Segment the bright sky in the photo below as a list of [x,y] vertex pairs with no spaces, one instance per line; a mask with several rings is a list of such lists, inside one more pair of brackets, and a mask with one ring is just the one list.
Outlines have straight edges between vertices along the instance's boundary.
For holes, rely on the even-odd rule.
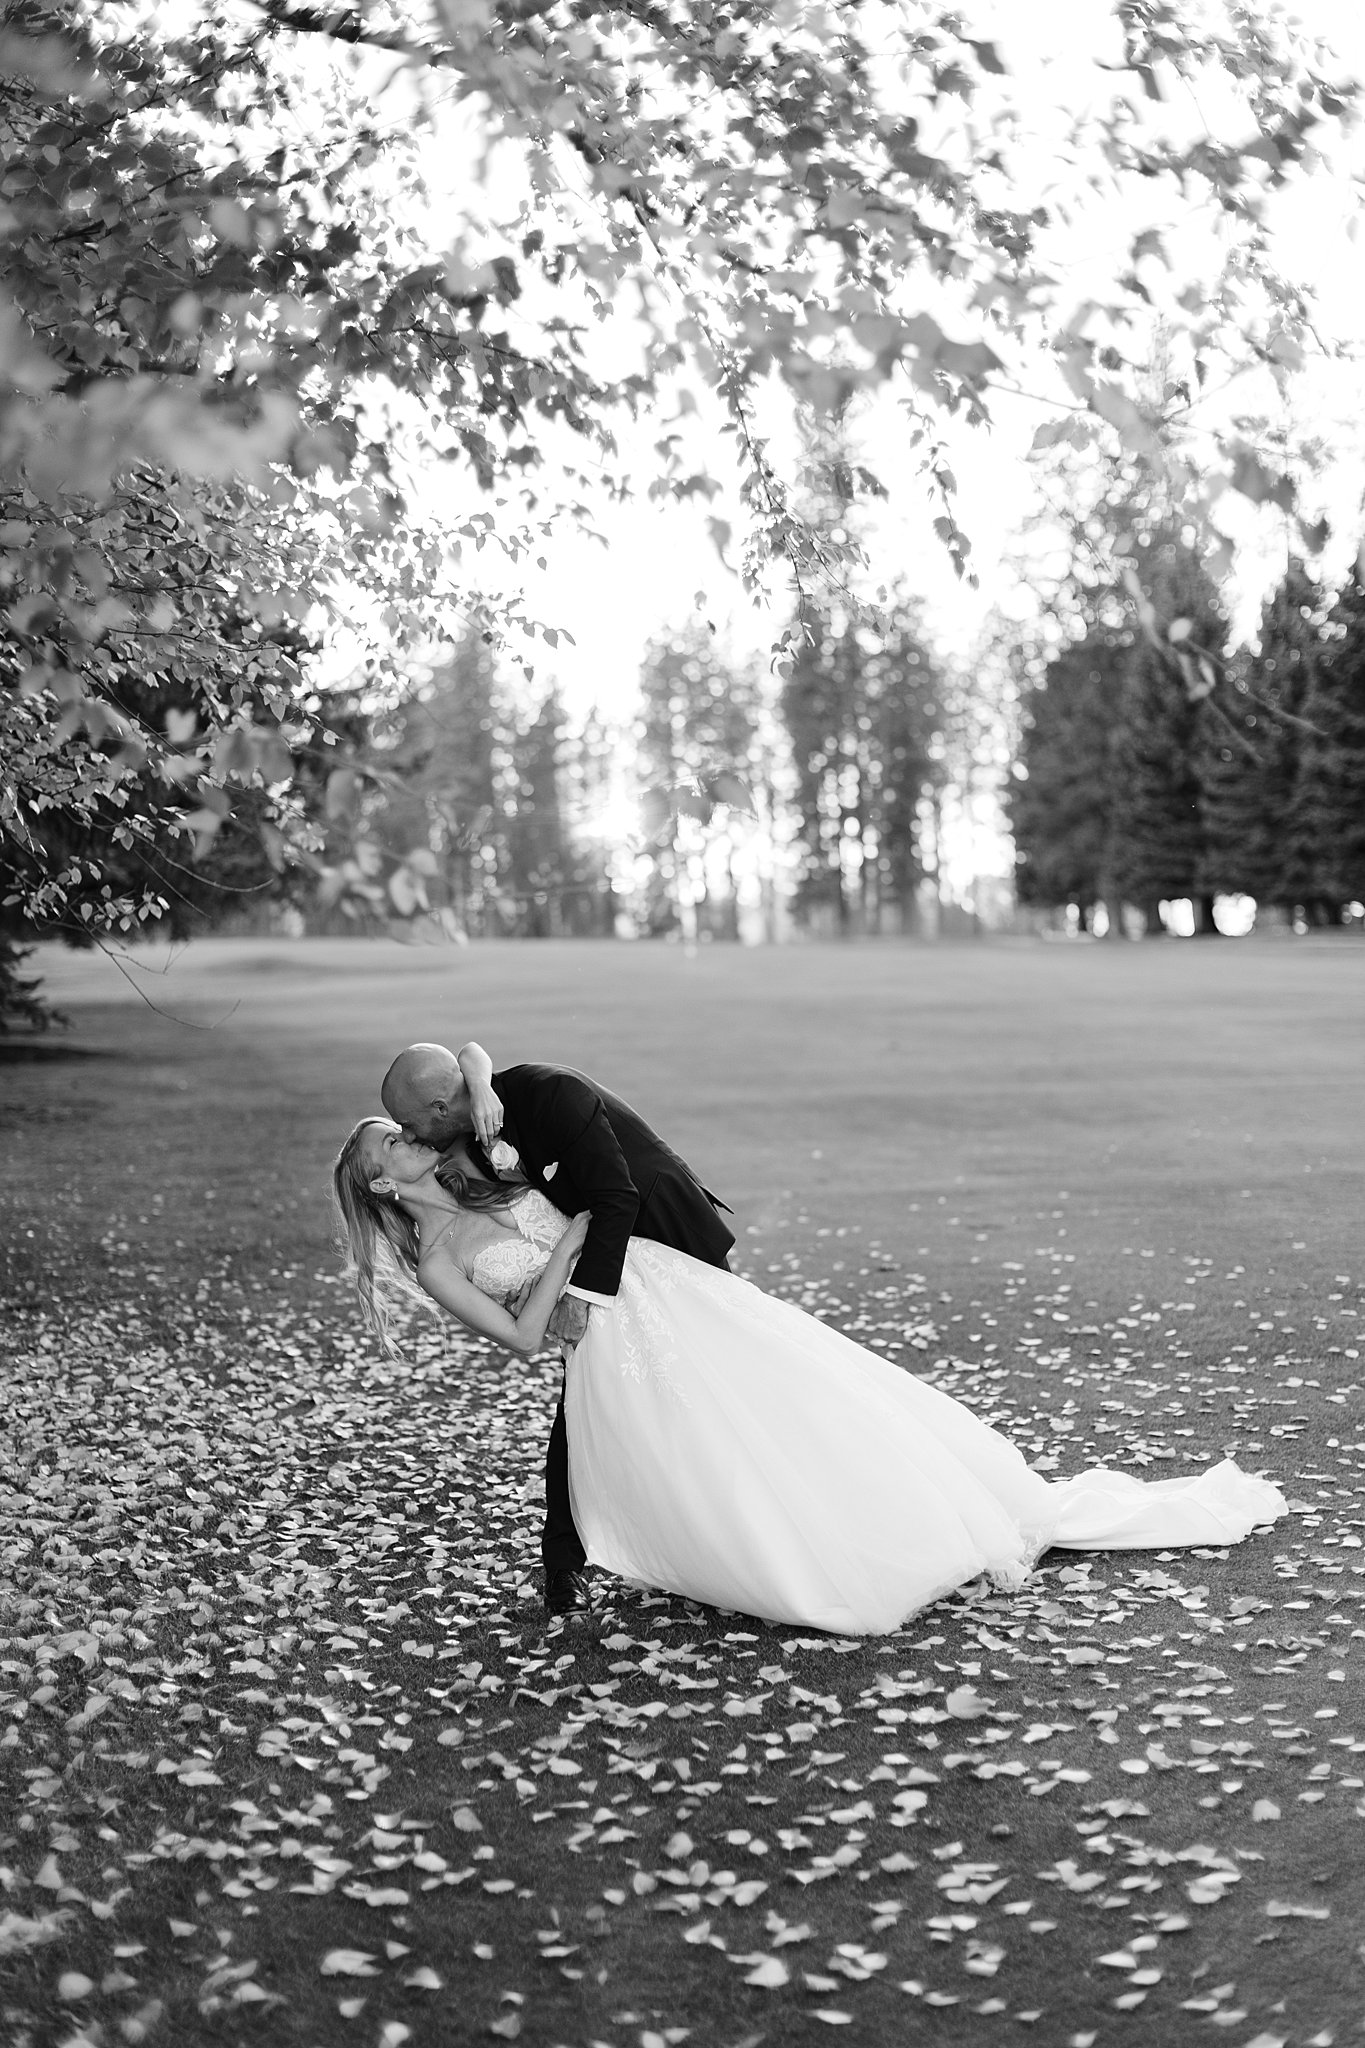
[[[662,625],[693,618],[702,592],[705,612],[741,652],[766,651],[785,621],[779,610],[756,607],[717,558],[701,510],[655,508],[645,499],[660,422],[648,420],[630,438],[625,451],[639,488],[627,510],[601,504],[598,515],[606,549],[566,531],[550,547],[544,572],[517,573],[532,612],[572,634],[576,646],[537,652],[537,684],[559,681],[572,714],[596,705],[611,719],[630,716],[643,646]],[[1039,475],[1025,458],[1033,432],[1050,411],[1032,398],[1000,395],[992,429],[947,429],[960,492],[958,515],[971,537],[981,590],[962,587],[929,527],[934,511],[907,451],[898,452],[899,417],[892,402],[879,403],[868,424],[878,470],[892,490],[892,504],[865,530],[877,578],[900,574],[919,593],[946,648],[965,654],[993,608],[1021,618],[1030,602],[1016,571],[1019,538],[1040,524]],[[1050,0],[1047,8],[1021,8],[1016,0],[974,0],[963,10],[974,33],[995,38],[1034,132],[1032,163],[1043,177],[1067,116],[1112,90],[1112,75],[1096,68],[1094,59],[1118,56],[1111,8],[1102,0]],[[1355,235],[1355,198],[1345,176],[1321,170],[1276,206],[1283,264],[1317,293],[1323,337],[1365,347],[1365,269]],[[1340,530],[1326,568],[1338,572],[1360,535],[1365,477],[1365,365],[1356,361],[1314,369],[1302,381],[1297,426],[1317,429],[1334,457],[1322,504]],[[1112,200],[1053,251],[1078,302],[1087,296],[1087,273],[1102,276],[1139,218],[1130,204],[1116,223]],[[1274,523],[1245,513],[1237,587],[1229,593],[1240,630],[1251,629],[1262,592],[1273,579],[1284,542]],[[1335,47],[1346,75],[1365,76],[1365,12],[1352,0],[1304,0],[1280,11]],[[1238,139],[1239,108],[1177,85],[1158,116],[1177,139]],[[456,134],[447,129],[433,143],[432,163],[469,162]],[[1157,220],[1174,239],[1191,232],[1165,194]],[[1344,161],[1365,170],[1360,133],[1339,147]],[[1053,388],[1022,363],[1013,367],[1024,386]],[[1253,405],[1258,394],[1239,387],[1226,402]],[[719,503],[712,508],[740,524],[742,515]],[[499,194],[489,193],[488,211],[497,213]]]
[[[578,644],[539,665],[537,679],[555,674],[574,710],[596,703],[610,716],[629,714],[642,648],[660,624],[694,616],[696,592],[706,593],[705,613],[743,649],[767,649],[783,621],[769,609],[756,609],[718,559],[699,511],[654,509],[644,499],[659,422],[650,421],[635,434],[630,464],[641,486],[638,500],[627,510],[600,509],[606,549],[565,532],[548,555],[548,569],[525,578],[527,597],[540,615],[567,628]],[[892,504],[867,533],[878,575],[901,572],[921,595],[946,642],[960,651],[971,643],[991,607],[1026,604],[1006,564],[1019,534],[1039,517],[1037,482],[1025,451],[1047,407],[1003,394],[996,402],[993,428],[950,432],[963,522],[972,537],[981,591],[960,587],[929,525],[934,511],[908,457],[896,454],[897,414],[880,406],[873,422],[877,466],[892,489]],[[1092,60],[1117,55],[1111,11],[1104,0],[1050,0],[1049,7],[1020,10],[1016,0],[977,0],[965,13],[977,32],[993,37],[1033,116],[1039,152],[1060,132],[1064,112],[1088,104],[1107,81]],[[1347,232],[1352,200],[1345,182],[1320,174],[1279,206],[1284,262],[1319,294],[1324,335],[1365,340],[1365,264]],[[1365,459],[1361,430],[1365,377],[1359,364],[1315,374],[1305,384],[1301,401],[1338,454],[1329,506],[1347,526],[1358,516]],[[1365,76],[1365,14],[1350,0],[1306,0],[1284,12],[1333,44],[1347,68]],[[1161,120],[1181,139],[1237,126],[1237,109],[1190,101],[1182,87],[1162,110]],[[1086,296],[1086,270],[1105,271],[1115,247],[1111,210],[1097,216],[1091,245],[1073,235],[1066,251],[1078,299]],[[1250,518],[1239,622],[1247,626],[1272,567],[1279,536],[1268,526],[1258,543]]]

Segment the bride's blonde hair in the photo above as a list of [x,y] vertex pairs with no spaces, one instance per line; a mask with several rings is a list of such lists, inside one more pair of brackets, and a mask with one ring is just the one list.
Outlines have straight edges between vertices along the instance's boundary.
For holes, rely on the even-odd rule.
[[[397,1350],[389,1326],[395,1310],[417,1306],[431,1311],[432,1303],[416,1280],[421,1244],[417,1224],[392,1196],[378,1195],[369,1185],[374,1172],[366,1167],[362,1147],[369,1130],[396,1128],[388,1118],[366,1117],[357,1124],[346,1139],[333,1166],[333,1195],[347,1277],[353,1281],[366,1325],[390,1354]],[[473,1210],[510,1207],[529,1185],[520,1173],[507,1182],[484,1187],[453,1165],[443,1170],[442,1184],[460,1207]]]
[[354,1284],[366,1325],[390,1354],[396,1350],[389,1327],[395,1309],[431,1305],[415,1280],[421,1241],[415,1221],[393,1199],[372,1191],[362,1150],[366,1134],[374,1128],[392,1129],[388,1119],[367,1117],[353,1127],[333,1165],[332,1188],[346,1275]]

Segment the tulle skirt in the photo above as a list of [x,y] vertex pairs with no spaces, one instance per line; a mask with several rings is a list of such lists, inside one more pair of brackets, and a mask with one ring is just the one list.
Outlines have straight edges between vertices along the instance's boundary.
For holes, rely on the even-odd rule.
[[1101,1467],[1055,1483],[1031,1469],[1010,1442],[955,1401],[793,1306],[675,1249],[637,1237],[629,1247],[619,1294],[611,1308],[596,1307],[568,1367],[565,1400],[572,1506],[590,1563],[628,1580],[762,1618],[846,1634],[884,1634],[948,1591],[984,1573],[1003,1585],[1018,1585],[1048,1547],[1106,1550],[1229,1544],[1288,1511],[1278,1488],[1226,1461],[1190,1477],[1148,1482]]

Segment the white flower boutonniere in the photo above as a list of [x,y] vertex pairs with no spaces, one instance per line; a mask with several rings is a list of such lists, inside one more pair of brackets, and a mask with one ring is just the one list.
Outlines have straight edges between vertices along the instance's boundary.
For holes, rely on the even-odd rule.
[[519,1155],[516,1149],[507,1141],[499,1139],[489,1148],[487,1156],[494,1171],[501,1175],[514,1171],[519,1166]]

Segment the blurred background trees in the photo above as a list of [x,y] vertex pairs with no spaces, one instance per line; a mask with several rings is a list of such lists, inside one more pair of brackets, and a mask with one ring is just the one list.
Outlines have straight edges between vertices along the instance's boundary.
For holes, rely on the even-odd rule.
[[1017,772],[1009,790],[1009,814],[1016,856],[1016,884],[1021,905],[1046,909],[1074,907],[1080,931],[1089,932],[1096,908],[1104,906],[1107,921],[1117,925],[1122,914],[1115,845],[1119,792],[1117,745],[1133,653],[1133,636],[1130,628],[1095,622],[1083,638],[1053,654],[1023,701]]
[[[1291,558],[1250,642],[1233,647],[1211,583],[1187,539],[1155,531],[1139,594],[1088,573],[1064,622],[1073,634],[1036,658],[1013,704],[984,697],[981,676],[935,645],[915,602],[894,595],[877,617],[814,614],[786,677],[774,677],[696,618],[660,633],[644,652],[633,721],[570,716],[553,686],[542,693],[474,627],[429,652],[404,682],[322,692],[292,756],[287,798],[317,842],[312,866],[274,867],[263,850],[276,818],[264,791],[247,790],[195,860],[157,828],[155,781],[120,804],[99,855],[59,810],[48,825],[47,856],[91,864],[87,888],[157,890],[160,932],[388,930],[411,938],[676,937],[691,941],[922,936],[981,923],[970,874],[943,872],[944,809],[965,804],[973,780],[1000,809],[1012,837],[1016,911],[996,901],[985,922],[1126,935],[1217,931],[1216,903],[1229,929],[1365,923],[1365,586],[1354,569],[1338,593],[1320,586]],[[962,734],[984,708],[1013,726],[1013,752],[1000,773]],[[10,905],[2,933],[12,948],[50,927]],[[1146,589],[1164,606],[1168,652],[1143,629]],[[993,672],[1018,671],[1020,650],[997,621]],[[20,985],[21,953],[10,951],[16,1022],[38,998]],[[137,710],[139,685],[125,680],[123,702]]]
[[[1130,492],[1085,574],[1105,616],[1062,605],[1028,666],[1017,793],[1021,894],[1038,909],[1160,926],[1163,904],[1241,894],[1321,925],[1349,916],[1361,893],[1360,580],[1278,613],[1262,648],[1232,649],[1217,598],[1235,549],[1222,510],[1232,500],[1282,520],[1288,556],[1316,561],[1327,530],[1304,511],[1300,451],[1264,426],[1322,345],[1309,290],[1283,275],[1272,201],[1311,173],[1359,97],[1312,35],[1219,2],[1195,23],[1173,0],[1098,6],[1092,87],[1036,124],[1028,66],[930,0],[897,23],[893,64],[858,11],[814,6],[671,14],[460,0],[323,9],[283,0],[162,10],[147,0],[0,0],[0,855],[0,1014],[36,1015],[21,956],[34,935],[103,943],[266,915],[463,934],[652,931],[699,937],[916,931],[953,902],[953,816],[988,798],[996,741],[1016,713],[935,648],[898,570],[877,589],[855,512],[888,496],[881,455],[844,440],[850,420],[894,419],[885,450],[928,489],[941,571],[970,570],[947,441],[1025,381],[1046,385],[1034,453],[1088,476],[1091,525]],[[527,606],[517,573],[636,490],[618,437],[653,416],[648,502],[698,506],[720,556],[772,615],[772,670],[737,656],[697,616],[660,621],[632,730],[568,712],[551,685],[560,629]],[[1134,191],[1164,193],[1190,242],[1133,215],[1075,305],[1064,282],[1066,238]],[[1097,768],[1089,785],[1054,757],[1065,723],[1050,688],[1071,692]],[[1080,715],[1086,669],[1062,658],[1098,631],[1117,695]],[[1208,87],[1222,112],[1190,140],[1162,111]],[[1218,378],[1257,377],[1255,404],[1196,409]],[[444,143],[469,160],[468,191],[451,185]],[[1051,780],[1070,789],[1059,824],[1040,797]],[[814,491],[799,451],[826,450]]]
[[925,829],[925,805],[941,777],[942,676],[913,603],[903,597],[890,603],[872,623],[829,614],[813,618],[780,694],[780,713],[794,764],[793,814],[796,838],[795,911],[804,926],[834,936],[915,930],[917,893],[935,853]]
[[[1260,922],[1322,928],[1365,919],[1365,599],[1357,565],[1335,595],[1315,584],[1295,558],[1263,608],[1256,640],[1231,650],[1210,583],[1186,548],[1168,540],[1150,583],[1162,595],[1177,636],[1167,656],[1141,633],[1134,604],[1127,627],[1092,630],[1047,659],[1021,697],[1019,748],[1008,795],[1020,903],[1069,912],[1083,931],[1101,906],[1108,930],[1122,931],[1125,911],[1149,934],[1166,930],[1170,904],[1187,903],[1196,933],[1215,931],[1214,900],[1239,897]],[[1190,651],[1195,650],[1196,687],[1189,685]],[[1116,611],[1125,603],[1122,589],[1110,593]]]

